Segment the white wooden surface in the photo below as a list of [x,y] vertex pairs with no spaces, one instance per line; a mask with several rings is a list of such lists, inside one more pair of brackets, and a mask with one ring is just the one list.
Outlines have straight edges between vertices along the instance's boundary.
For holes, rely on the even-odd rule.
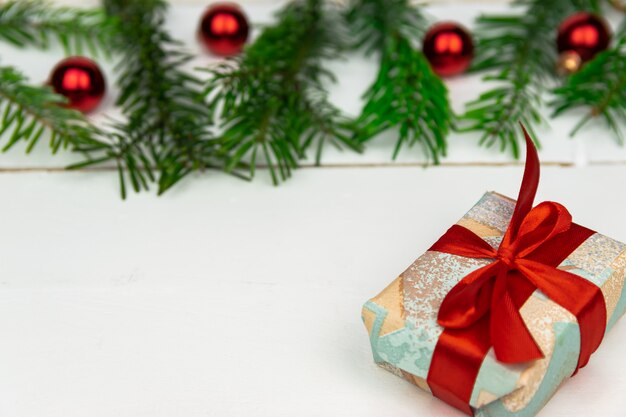
[[[393,137],[377,145],[362,157],[331,155],[329,161],[341,167],[305,168],[281,188],[273,188],[264,175],[251,185],[217,173],[192,178],[162,198],[146,194],[119,201],[115,175],[110,172],[48,172],[44,168],[63,166],[71,157],[50,158],[43,150],[28,158],[14,152],[0,157],[0,394],[0,417],[278,417],[413,416],[457,417],[461,414],[374,365],[365,329],[360,322],[360,305],[390,282],[488,189],[515,196],[521,176],[521,166],[489,167],[474,162],[508,161],[493,151],[475,150],[472,136],[453,137],[451,162],[469,164],[423,169],[413,165],[386,167]],[[624,179],[626,154],[598,129],[570,142],[563,131],[576,119],[563,118],[544,134],[543,160],[570,163],[575,167],[545,166],[538,201],[549,199],[565,203],[579,223],[621,240],[626,240]],[[615,327],[589,365],[565,385],[540,415],[561,417],[584,416],[623,417],[626,406],[626,360],[623,352],[626,324],[622,321]],[[342,107],[358,111],[358,97],[375,70],[372,63],[357,58],[334,67],[345,75],[334,97]],[[61,53],[16,52],[0,45],[0,54],[40,81],[48,70]],[[170,27],[194,49],[193,34],[198,6],[174,8]],[[450,82],[456,105],[479,92],[480,82],[463,78]],[[433,14],[470,22],[478,7],[433,8]],[[252,18],[266,21],[271,7],[255,2],[247,7]]]

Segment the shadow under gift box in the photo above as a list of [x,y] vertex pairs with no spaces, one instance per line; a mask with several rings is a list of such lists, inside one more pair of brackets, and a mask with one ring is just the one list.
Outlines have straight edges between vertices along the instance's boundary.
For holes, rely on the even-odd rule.
[[[476,259],[432,251],[428,251],[417,259],[411,266],[377,296],[367,302],[362,309],[362,318],[369,333],[374,359],[377,364],[423,389],[431,392],[426,380],[437,342],[444,329],[437,322],[439,307],[450,290],[468,274],[492,262],[487,259]],[[491,349],[482,364],[471,395],[470,405],[478,417],[534,417],[567,378],[575,371],[580,351],[580,332],[576,317],[544,295],[537,289],[520,310],[526,325],[546,358],[527,363],[511,365],[498,362]],[[624,274],[626,267],[626,245],[597,233],[586,240],[557,267],[584,278],[599,286],[607,304],[607,332],[626,311],[626,292],[624,288]],[[457,224],[469,229],[497,249],[508,226],[515,207],[515,201],[496,193],[487,193]]]

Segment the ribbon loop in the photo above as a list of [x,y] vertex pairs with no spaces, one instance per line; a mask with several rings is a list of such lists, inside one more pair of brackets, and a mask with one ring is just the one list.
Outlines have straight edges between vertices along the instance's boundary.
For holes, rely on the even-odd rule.
[[454,329],[461,329],[469,327],[475,323],[489,312],[494,279],[500,267],[497,263],[493,263],[471,273],[463,280],[461,285],[457,285],[451,290],[443,301],[439,311],[438,322],[444,327]]
[[516,243],[519,258],[524,258],[536,250],[540,249],[541,246],[555,236],[565,232],[570,228],[572,221],[571,215],[565,207],[558,203],[552,202],[543,202],[530,211],[521,224],[516,241]]
[[542,358],[543,354],[528,330],[519,311],[520,306],[514,301],[513,296],[521,280],[513,275],[506,269],[502,269],[500,274],[495,283],[491,306],[490,336],[497,359],[505,363],[520,363]]

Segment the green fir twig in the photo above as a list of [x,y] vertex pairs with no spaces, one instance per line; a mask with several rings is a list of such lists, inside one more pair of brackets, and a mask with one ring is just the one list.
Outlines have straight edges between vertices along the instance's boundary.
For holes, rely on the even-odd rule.
[[572,137],[590,121],[598,118],[602,118],[615,135],[620,145],[624,144],[623,124],[626,120],[626,21],[615,35],[614,46],[600,53],[592,60],[583,66],[581,70],[567,78],[564,85],[554,90],[555,99],[552,103],[554,110],[553,117],[577,108],[583,108],[587,110],[585,115],[571,132]]
[[249,176],[254,176],[258,161],[263,160],[267,164],[274,185],[290,177],[293,169],[297,168],[300,160],[306,158],[308,149],[314,148],[316,164],[320,163],[323,149],[326,143],[339,147],[346,147],[358,151],[362,147],[351,138],[347,120],[336,107],[329,102],[325,85],[334,78],[322,64],[322,60],[337,59],[344,45],[343,35],[337,31],[341,26],[338,21],[339,13],[331,6],[320,0],[296,0],[279,12],[276,23],[265,28],[258,39],[246,49],[242,56],[225,62],[210,70],[211,78],[206,87],[206,95],[210,103],[210,108],[222,121],[221,149],[228,157],[227,171],[232,172],[243,164],[248,165]]
[[49,135],[49,145],[54,154],[60,149],[74,149],[92,144],[99,133],[98,129],[91,125],[80,112],[64,107],[66,100],[63,96],[54,93],[50,87],[44,86],[32,86],[27,83],[26,77],[12,67],[0,67],[0,137],[6,138],[6,142],[0,142],[3,152],[7,151],[19,143],[25,143],[26,151],[30,152],[44,135]]
[[476,49],[477,53],[473,66],[473,71],[490,71],[483,79],[493,86],[477,99],[467,104],[467,110],[463,117],[463,130],[482,132],[481,144],[489,146],[499,143],[500,149],[504,152],[508,147],[515,158],[520,157],[518,121],[524,123],[532,133],[533,127],[542,122],[540,110],[544,104],[544,94],[553,83],[557,58],[555,42],[557,28],[566,17],[579,10],[594,11],[599,9],[598,0],[517,0],[514,4],[523,8],[518,14],[502,15],[483,15],[478,18],[476,32],[478,40]]
[[355,35],[357,48],[364,48],[368,54],[376,52],[381,55],[379,71],[376,80],[368,89],[364,96],[365,106],[356,121],[357,131],[357,139],[361,142],[366,142],[383,132],[395,128],[399,129],[399,136],[393,154],[394,160],[404,145],[411,147],[417,143],[421,144],[427,157],[438,163],[441,156],[446,156],[446,137],[453,123],[453,114],[448,101],[446,85],[432,70],[424,54],[412,44],[423,35],[427,22],[418,8],[411,6],[409,0],[354,0],[350,5],[347,17]]
[[0,39],[19,47],[34,46],[45,50],[49,47],[51,38],[56,38],[63,47],[66,54],[73,54],[82,55],[88,52],[93,56],[103,55],[108,57],[111,44],[117,33],[117,21],[106,16],[100,9],[84,9],[64,7],[55,7],[43,1],[37,0],[13,0],[6,2],[0,2]]
[[211,120],[206,110],[201,81],[184,71],[183,67],[192,57],[181,49],[181,45],[170,36],[163,28],[167,4],[160,0],[105,0],[104,4],[108,14],[122,21],[119,48],[123,56],[118,67],[118,83],[121,93],[117,101],[128,121],[113,124],[113,131],[97,145],[80,149],[95,157],[73,167],[79,168],[112,160],[118,168],[122,195],[125,198],[128,181],[135,191],[148,190],[151,182],[157,182],[159,195],[166,191],[185,177],[197,170],[223,167],[220,158],[216,157],[216,144],[209,130]]

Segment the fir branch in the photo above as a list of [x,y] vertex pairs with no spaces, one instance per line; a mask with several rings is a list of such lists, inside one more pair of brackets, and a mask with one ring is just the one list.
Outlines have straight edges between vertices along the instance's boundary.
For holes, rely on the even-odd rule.
[[592,60],[583,66],[580,71],[572,75],[565,81],[564,85],[554,90],[556,98],[552,103],[555,109],[552,117],[554,117],[573,109],[582,107],[588,109],[587,113],[580,121],[571,133],[572,137],[590,121],[601,116],[608,126],[614,133],[619,143],[624,145],[624,136],[622,130],[622,125],[626,119],[626,21],[617,32],[614,47],[600,53]]
[[361,114],[356,121],[358,141],[364,142],[389,129],[399,128],[399,136],[393,155],[394,160],[404,144],[410,147],[419,142],[423,147],[426,155],[438,164],[440,156],[446,155],[446,137],[452,125],[453,115],[448,102],[446,85],[432,70],[428,61],[421,51],[414,48],[411,41],[422,36],[427,23],[420,10],[410,5],[409,0],[354,0],[351,5],[346,17],[356,36],[356,47],[364,47],[367,53],[377,52],[381,54],[380,67],[376,80],[363,96],[366,102]]
[[598,10],[598,0],[517,0],[516,5],[526,7],[521,13],[508,15],[483,15],[478,18],[476,31],[478,40],[476,49],[477,53],[473,66],[473,71],[493,71],[482,79],[496,85],[481,95],[477,99],[467,104],[467,110],[462,119],[465,123],[462,130],[483,132],[480,144],[491,146],[498,142],[502,151],[510,147],[513,157],[519,158],[519,136],[518,121],[524,123],[531,132],[531,136],[536,137],[532,132],[534,126],[542,121],[540,110],[544,103],[543,95],[554,77],[557,56],[554,41],[557,28],[564,19],[577,10]]
[[5,3],[0,3],[0,39],[19,47],[31,45],[44,49],[48,48],[51,37],[56,38],[64,48],[66,54],[73,54],[82,55],[88,51],[93,57],[101,53],[108,57],[111,44],[117,33],[117,24],[115,20],[109,18],[100,10],[92,10],[64,7],[54,7],[40,0],[12,0]]
[[310,148],[315,147],[316,163],[319,164],[324,146],[327,142],[336,146],[360,150],[360,145],[350,138],[347,120],[328,100],[325,83],[334,78],[322,65],[322,60],[338,58],[343,45],[341,34],[337,32],[339,15],[336,10],[325,6],[322,0],[298,0],[285,7],[278,15],[278,23],[266,28],[255,42],[247,48],[242,56],[226,62],[209,71],[212,76],[207,85],[206,92],[211,108],[222,120],[222,151],[228,155],[227,171],[231,172],[243,164],[248,164],[250,176],[254,176],[258,158],[263,158],[267,164],[274,184],[287,179]]
[[384,51],[391,39],[397,36],[408,39],[419,39],[423,36],[428,22],[419,8],[412,6],[410,0],[351,0],[346,14],[346,18],[356,39],[355,49],[365,49],[367,55]]
[[118,69],[119,73],[118,82],[121,92],[117,102],[127,118],[127,122],[114,124],[114,131],[97,146],[91,146],[83,150],[96,157],[77,166],[81,167],[110,160],[115,162],[118,167],[122,193],[125,197],[127,180],[135,191],[149,188],[149,184],[155,180],[158,184],[158,193],[162,194],[192,172],[209,168],[221,168],[222,164],[216,153],[216,144],[208,129],[211,121],[205,106],[201,82],[181,68],[192,58],[189,54],[180,50],[181,45],[168,34],[163,27],[167,4],[160,0],[105,0],[104,4],[108,13],[124,22],[120,29],[122,56]]
[[87,121],[80,112],[64,107],[66,100],[63,96],[55,94],[51,88],[46,86],[42,87],[28,85],[26,77],[11,67],[0,67],[0,138],[4,135],[8,138],[1,151],[7,151],[19,143],[25,143],[27,153],[31,151],[46,132],[50,135],[49,144],[53,154],[62,148],[74,149],[94,143],[94,138],[99,134],[98,130]]

